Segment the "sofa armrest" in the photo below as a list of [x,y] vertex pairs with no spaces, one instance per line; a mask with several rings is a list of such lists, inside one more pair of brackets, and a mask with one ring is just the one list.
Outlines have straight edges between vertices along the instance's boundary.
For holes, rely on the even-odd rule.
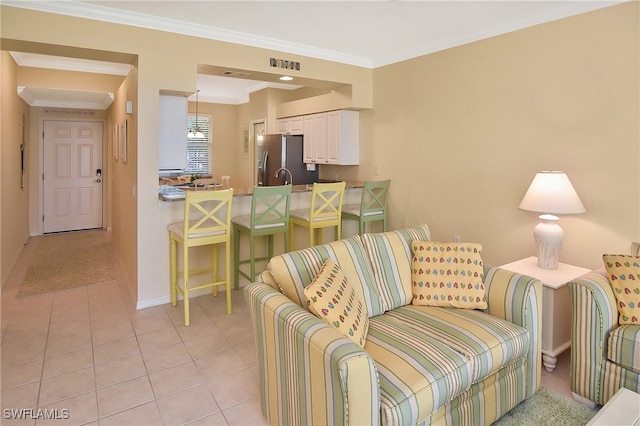
[[607,355],[607,341],[610,331],[618,326],[618,313],[615,297],[604,270],[597,270],[586,274],[568,283],[570,291],[573,309],[571,331],[572,329],[571,352],[571,387],[572,391],[596,403],[603,403],[600,398],[599,382]]
[[373,361],[363,349],[336,330],[265,283],[254,283],[244,288],[244,294],[253,322],[260,376],[262,412],[272,425],[291,424],[379,424],[380,398],[377,374]]
[[488,306],[486,311],[491,315],[501,318],[528,329],[531,336],[531,344],[527,357],[527,380],[526,397],[533,395],[538,389],[540,385],[542,362],[541,356],[542,298],[542,284],[538,279],[496,267],[486,266],[484,271],[485,275],[484,281]]

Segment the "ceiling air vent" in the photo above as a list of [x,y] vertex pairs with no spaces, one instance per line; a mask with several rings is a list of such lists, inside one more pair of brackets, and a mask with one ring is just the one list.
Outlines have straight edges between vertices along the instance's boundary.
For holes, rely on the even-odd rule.
[[250,75],[249,73],[237,71],[232,71],[226,70],[228,71],[224,71],[223,74],[224,76],[241,78],[244,77],[249,77]]

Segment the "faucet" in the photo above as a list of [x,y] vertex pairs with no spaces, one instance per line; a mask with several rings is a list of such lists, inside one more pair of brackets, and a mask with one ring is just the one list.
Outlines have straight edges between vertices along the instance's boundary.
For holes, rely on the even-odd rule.
[[292,185],[292,174],[290,170],[286,168],[279,168],[275,173],[275,177],[278,178],[280,174],[280,172],[287,172],[289,175],[290,179],[288,183],[285,175],[285,185],[289,184]]

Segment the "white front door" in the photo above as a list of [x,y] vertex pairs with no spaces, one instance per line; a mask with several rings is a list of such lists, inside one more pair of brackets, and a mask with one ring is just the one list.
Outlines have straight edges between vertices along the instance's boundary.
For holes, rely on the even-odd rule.
[[44,141],[43,228],[44,233],[97,228],[102,228],[102,150],[103,124],[98,122],[66,121],[44,121]]

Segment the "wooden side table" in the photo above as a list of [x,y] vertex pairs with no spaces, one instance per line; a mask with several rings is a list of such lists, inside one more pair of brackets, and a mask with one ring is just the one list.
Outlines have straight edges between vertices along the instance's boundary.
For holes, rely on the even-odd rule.
[[540,268],[537,264],[537,257],[533,256],[500,266],[502,268],[539,279],[543,283],[542,308],[542,353],[543,365],[548,372],[552,372],[556,366],[558,355],[571,346],[571,317],[572,309],[570,296],[567,283],[572,280],[589,272],[589,269],[562,263],[558,263],[558,269],[552,270]]

